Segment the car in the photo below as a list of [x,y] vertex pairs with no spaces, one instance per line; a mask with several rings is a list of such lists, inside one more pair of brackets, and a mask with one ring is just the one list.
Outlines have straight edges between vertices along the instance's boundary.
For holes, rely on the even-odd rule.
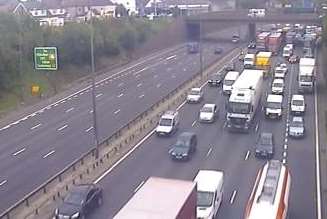
[[215,54],[221,54],[223,51],[224,50],[220,47],[216,47],[214,51]]
[[255,49],[256,47],[256,43],[254,42],[250,42],[248,46],[247,45],[248,49]]
[[85,218],[88,213],[96,207],[99,207],[102,203],[103,199],[102,194],[102,188],[94,184],[81,184],[73,187],[68,193],[61,204],[55,210],[55,219],[62,219],[66,218],[77,219]]
[[169,110],[170,111],[166,111],[161,117],[156,128],[156,132],[157,136],[167,136],[172,134],[177,131],[179,122],[179,114],[177,111]]
[[290,56],[288,60],[290,62],[288,63],[294,64],[298,63],[300,58],[298,57],[300,56],[295,55],[291,55],[293,56]]
[[277,66],[281,68],[285,71],[286,74],[288,72],[288,68],[286,63],[281,63]]
[[304,114],[305,112],[306,105],[305,102],[304,97],[303,95],[295,94],[293,96],[292,94],[290,105],[291,105],[290,109],[291,107],[291,114]]
[[284,85],[285,87],[284,81],[283,79],[277,78],[278,79],[274,79],[272,83],[272,86],[271,90],[273,94],[283,94],[284,92]]
[[274,147],[275,149],[274,142],[274,138],[272,133],[265,132],[261,132],[258,137],[255,147],[255,157],[260,158],[272,159],[274,154]]
[[179,135],[175,144],[170,148],[169,153],[169,154],[173,160],[189,160],[194,152],[196,151],[197,142],[197,138],[195,133],[191,132],[184,132]]
[[204,104],[202,108],[200,109],[199,116],[199,121],[202,122],[214,122],[219,112],[219,110],[216,104]]
[[232,37],[232,42],[234,43],[238,43],[240,40],[240,36],[238,34],[234,34]]
[[236,66],[236,64],[232,61],[231,61],[227,63],[224,68],[225,72],[227,72],[235,70]]
[[290,137],[297,138],[304,137],[305,131],[304,121],[303,117],[297,116],[295,116],[291,119],[288,131],[290,133],[288,133]]
[[187,97],[187,102],[190,103],[197,103],[201,102],[201,101],[203,98],[203,92],[201,88],[192,88],[188,94]]
[[281,78],[281,79],[285,78],[285,76],[287,72],[287,67],[286,69],[279,66],[278,65],[275,69],[274,74],[274,78]]
[[219,86],[221,85],[224,78],[224,74],[222,73],[217,73],[210,75],[208,81],[208,85],[211,86]]

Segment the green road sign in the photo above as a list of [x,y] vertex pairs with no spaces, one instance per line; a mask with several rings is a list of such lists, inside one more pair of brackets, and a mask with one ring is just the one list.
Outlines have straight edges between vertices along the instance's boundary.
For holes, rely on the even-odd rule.
[[56,70],[58,69],[57,54],[57,48],[55,47],[35,47],[34,50],[34,55],[35,69],[40,70]]

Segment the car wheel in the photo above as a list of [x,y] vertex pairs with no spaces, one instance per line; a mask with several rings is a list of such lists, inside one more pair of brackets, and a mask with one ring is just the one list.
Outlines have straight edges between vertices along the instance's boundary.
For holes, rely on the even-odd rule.
[[101,196],[99,196],[97,200],[97,203],[98,207],[102,205],[103,203],[103,197]]

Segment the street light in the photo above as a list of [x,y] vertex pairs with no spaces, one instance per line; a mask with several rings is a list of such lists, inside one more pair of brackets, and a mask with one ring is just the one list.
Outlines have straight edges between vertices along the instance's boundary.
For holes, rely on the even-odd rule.
[[200,60],[200,71],[201,79],[203,79],[203,58],[202,43],[202,24],[201,13],[200,15],[200,25],[199,30],[200,28],[199,39],[199,45],[200,49],[199,53],[200,57],[199,56]]

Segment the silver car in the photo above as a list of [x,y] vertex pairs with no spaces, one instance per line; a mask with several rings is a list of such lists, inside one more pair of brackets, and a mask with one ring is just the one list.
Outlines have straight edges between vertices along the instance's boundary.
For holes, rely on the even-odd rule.
[[199,116],[200,123],[201,122],[214,122],[217,116],[218,110],[216,105],[214,104],[204,104],[200,111]]
[[289,130],[289,135],[292,137],[297,138],[304,137],[305,131],[304,121],[303,117],[298,116],[294,116],[291,121],[290,123]]

